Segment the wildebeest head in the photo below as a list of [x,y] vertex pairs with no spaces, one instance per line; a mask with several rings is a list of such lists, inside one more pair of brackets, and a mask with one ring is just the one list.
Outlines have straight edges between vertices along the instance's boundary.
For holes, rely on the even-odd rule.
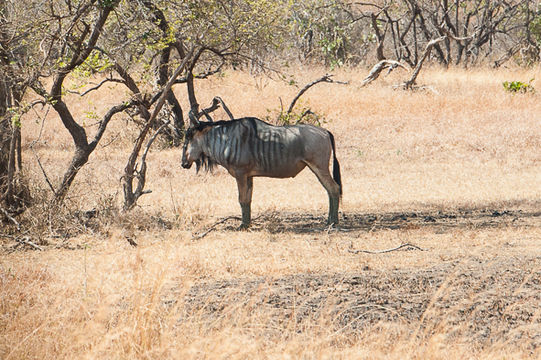
[[212,170],[214,163],[203,151],[203,147],[205,139],[204,138],[205,133],[209,130],[208,124],[210,123],[198,122],[191,125],[187,130],[185,134],[185,139],[183,147],[182,160],[181,166],[186,169],[190,168],[195,161],[197,173],[203,164],[206,170]]
[[183,168],[187,169],[191,168],[193,162],[197,160],[200,156],[201,151],[200,146],[197,146],[197,140],[194,144],[194,136],[196,132],[195,127],[189,127],[185,134],[185,138],[183,147],[182,160],[181,164]]

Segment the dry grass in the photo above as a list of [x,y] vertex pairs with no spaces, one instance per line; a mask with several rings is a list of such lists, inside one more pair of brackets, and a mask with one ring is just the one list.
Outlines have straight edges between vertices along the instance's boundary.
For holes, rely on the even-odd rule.
[[[538,95],[510,95],[503,90],[502,81],[541,78],[540,69],[462,70],[426,69],[419,81],[433,86],[437,93],[395,91],[389,87],[409,76],[398,71],[363,89],[359,85],[367,71],[356,69],[337,70],[334,78],[350,81],[350,85],[320,84],[303,96],[301,105],[325,116],[324,126],[335,133],[344,186],[343,223],[350,231],[328,232],[322,228],[327,209],[327,195],[308,170],[291,180],[255,179],[253,216],[263,215],[249,232],[235,232],[233,219],[201,239],[193,240],[191,235],[205,229],[221,217],[239,214],[235,181],[223,171],[199,175],[180,169],[180,150],[156,150],[149,155],[148,193],[131,214],[116,213],[121,197],[119,180],[135,133],[127,121],[115,119],[107,133],[106,146],[97,150],[76,180],[61,219],[43,220],[43,213],[56,213],[45,204],[37,205],[26,214],[26,224],[36,230],[46,251],[7,251],[14,245],[6,237],[0,260],[0,359],[98,358],[111,359],[146,358],[203,358],[462,359],[520,359],[541,357],[541,219],[541,103]],[[280,108],[279,96],[286,107],[299,89],[266,77],[255,78],[240,72],[227,72],[224,76],[197,84],[200,103],[205,104],[219,94],[237,116],[275,117]],[[72,154],[68,136],[51,112],[39,141],[33,146],[52,180],[57,184]],[[82,100],[73,111],[79,117],[90,111],[102,112],[107,106],[122,100],[123,90],[115,87],[93,94],[89,102]],[[46,188],[32,151],[24,151],[27,174],[36,189]],[[385,254],[352,254],[351,249],[387,249],[409,242],[427,251],[398,251]],[[32,114],[25,119],[23,130],[25,147],[38,138],[41,125]],[[294,79],[301,85],[321,76],[325,69],[297,68]],[[72,213],[95,208],[101,211],[97,218],[85,222]],[[126,236],[139,243],[137,249],[128,244]]]

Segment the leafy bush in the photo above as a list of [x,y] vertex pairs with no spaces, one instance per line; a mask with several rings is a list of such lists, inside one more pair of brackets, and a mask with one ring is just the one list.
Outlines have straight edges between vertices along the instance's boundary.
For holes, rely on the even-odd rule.
[[533,93],[536,91],[535,90],[532,84],[531,84],[534,79],[533,78],[527,83],[526,83],[519,81],[507,81],[503,82],[503,86],[506,91],[517,93]]

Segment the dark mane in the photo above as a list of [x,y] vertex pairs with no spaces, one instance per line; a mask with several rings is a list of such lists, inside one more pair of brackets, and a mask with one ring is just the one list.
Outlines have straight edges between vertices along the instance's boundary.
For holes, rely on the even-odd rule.
[[209,127],[221,126],[225,126],[227,127],[232,126],[237,123],[244,120],[248,120],[254,128],[256,127],[255,122],[255,120],[263,121],[262,120],[252,117],[243,117],[245,118],[240,118],[232,120],[222,120],[214,122],[207,122],[201,121],[196,125],[193,126],[193,129],[197,131],[201,131]]
[[216,162],[202,153],[200,158],[196,160],[195,159],[196,168],[196,172],[197,174],[202,167],[203,167],[206,172],[212,172],[215,166],[216,166]]

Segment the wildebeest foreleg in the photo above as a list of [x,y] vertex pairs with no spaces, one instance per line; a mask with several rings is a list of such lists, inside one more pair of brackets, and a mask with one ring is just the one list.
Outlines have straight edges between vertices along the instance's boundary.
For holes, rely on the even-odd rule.
[[242,223],[240,227],[241,229],[245,229],[249,227],[251,219],[251,204],[253,185],[253,178],[242,175],[238,175],[236,178],[238,187],[239,197],[239,202],[241,207],[242,215]]

